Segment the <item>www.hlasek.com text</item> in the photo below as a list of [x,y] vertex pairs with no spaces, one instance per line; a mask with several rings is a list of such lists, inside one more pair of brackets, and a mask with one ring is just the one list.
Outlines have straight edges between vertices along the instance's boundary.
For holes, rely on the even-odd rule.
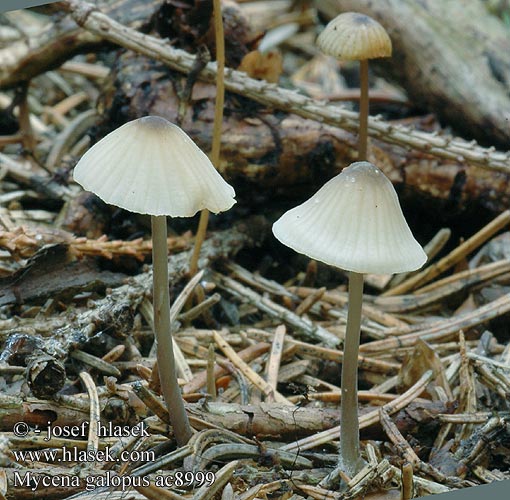
[[64,446],[58,449],[28,450],[13,450],[12,452],[17,462],[44,462],[49,463],[72,462],[138,462],[150,462],[156,459],[155,452],[151,450],[140,451],[136,450],[125,450],[114,453],[111,447],[107,446],[103,449],[94,450],[86,449],[80,449],[75,446],[68,447]]

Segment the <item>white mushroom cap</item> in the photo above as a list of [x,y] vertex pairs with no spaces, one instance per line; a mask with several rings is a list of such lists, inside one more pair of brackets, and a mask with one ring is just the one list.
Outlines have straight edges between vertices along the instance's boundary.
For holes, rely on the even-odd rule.
[[370,17],[361,13],[347,12],[339,15],[331,21],[328,24],[318,37],[317,42],[318,47],[326,54],[335,57],[340,60],[363,60],[384,57],[390,57],[392,52],[392,43],[386,31],[381,24]]
[[165,119],[157,116],[146,116],[123,125],[103,138],[84,154],[74,169],[74,180],[106,202],[133,212],[154,215],[167,215],[177,217],[189,217],[205,208],[215,213],[227,210],[235,204],[235,191],[218,173],[208,158],[184,131]]
[[386,274],[412,271],[420,268],[426,262],[427,257],[421,246],[414,238],[403,215],[394,187],[386,176],[376,167],[368,162],[356,162],[329,181],[314,195],[307,201],[284,214],[273,226],[273,232],[278,240],[298,252],[325,263],[350,271],[361,273]]

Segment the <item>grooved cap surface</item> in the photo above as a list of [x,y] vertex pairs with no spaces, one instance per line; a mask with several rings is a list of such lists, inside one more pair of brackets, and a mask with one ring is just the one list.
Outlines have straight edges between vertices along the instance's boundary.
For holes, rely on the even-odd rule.
[[79,161],[74,170],[74,179],[85,189],[94,193],[107,203],[141,214],[189,217],[205,208],[215,213],[227,210],[235,204],[235,191],[218,173],[208,158],[184,131],[164,118],[153,116],[147,116],[127,123],[110,133],[88,150]]
[[339,15],[331,21],[321,33],[317,40],[318,47],[326,54],[341,60],[363,60],[391,56],[392,50],[391,40],[382,25],[370,17],[363,14],[351,12],[347,12]]
[[279,241],[298,252],[325,263],[346,270],[361,273],[388,274],[413,271],[423,266],[427,259],[425,252],[413,236],[403,215],[395,189],[387,177],[376,167],[368,162],[355,162],[329,181],[314,195],[307,201],[284,214],[273,226],[273,233]]

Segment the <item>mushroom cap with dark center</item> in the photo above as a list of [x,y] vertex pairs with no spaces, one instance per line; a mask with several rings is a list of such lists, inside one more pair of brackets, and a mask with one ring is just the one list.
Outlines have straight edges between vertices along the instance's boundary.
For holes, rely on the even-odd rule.
[[391,40],[383,26],[369,16],[363,14],[352,12],[348,12],[339,15],[331,21],[321,33],[317,40],[318,47],[326,54],[335,57],[340,60],[363,60],[391,56],[392,50]]
[[403,215],[395,189],[387,177],[376,167],[368,162],[355,162],[329,181],[314,195],[307,201],[284,214],[273,226],[273,233],[282,243],[298,252],[325,263],[346,270],[361,273],[386,274],[412,271],[420,268],[427,261],[427,256],[412,234]]
[[164,118],[156,116],[146,116],[123,125],[106,136],[85,153],[74,169],[74,180],[106,202],[133,212],[152,215],[165,215],[177,217],[189,217],[205,208],[215,213],[227,210],[233,206],[235,193],[233,188],[221,177],[208,158],[184,131]]

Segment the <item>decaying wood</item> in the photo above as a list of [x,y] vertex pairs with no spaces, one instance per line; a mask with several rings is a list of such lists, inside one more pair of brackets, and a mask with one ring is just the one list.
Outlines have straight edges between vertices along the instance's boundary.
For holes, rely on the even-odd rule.
[[[463,162],[472,165],[480,165],[486,168],[508,172],[510,165],[510,155],[479,147],[464,141],[409,129],[405,127],[392,125],[376,117],[369,121],[369,134],[373,138],[411,148],[440,158]],[[294,91],[287,90],[267,82],[250,79],[243,73],[229,69],[225,76],[225,85],[227,90],[242,95],[262,104],[346,129],[352,131],[358,131],[358,115],[341,107],[330,106],[306,97]],[[113,20],[86,4],[73,0],[62,4],[68,6],[77,22],[91,32],[104,39],[148,56],[156,60],[161,61],[180,72],[189,73],[194,66],[195,58],[184,51],[172,48],[163,40],[139,33]],[[213,82],[215,78],[216,67],[215,63],[209,63],[200,73],[199,78],[206,81]],[[11,68],[12,74],[16,74],[17,67]]]
[[[246,107],[245,101],[237,102],[233,96],[227,97],[227,108],[230,112],[224,117],[221,157],[219,168],[235,186],[240,198],[251,204],[260,204],[274,200],[276,193],[279,199],[302,199],[347,165],[357,159],[357,140],[355,134],[311,119],[306,119],[293,114],[273,113],[265,109]],[[421,199],[424,206],[440,203],[450,215],[468,210],[474,213],[481,208],[490,213],[503,211],[510,203],[510,174],[488,170],[479,166],[438,158],[416,151],[374,140],[371,149],[371,158],[404,193],[404,198]],[[104,93],[104,107],[111,110],[112,119],[126,121],[144,114],[158,114],[174,122],[177,118],[181,103],[174,89],[182,84],[180,75],[169,71],[166,78],[161,78],[161,67],[143,57],[124,54],[117,61],[111,81]],[[214,87],[200,82],[195,85],[189,106],[181,125],[204,150],[209,150],[214,112]],[[148,87],[153,98],[146,100]],[[122,108],[114,104],[121,102]]]
[[266,438],[277,439],[285,439],[314,434],[320,430],[328,429],[338,424],[339,414],[337,410],[322,408],[300,408],[279,403],[262,403],[258,405],[239,405],[231,403],[226,404],[218,403],[208,403],[203,406],[199,404],[187,407],[189,412],[192,425],[198,429],[207,428],[207,424],[228,429],[242,436],[251,437],[256,436],[260,439]]
[[[357,131],[359,126],[359,114],[340,107],[332,107],[291,90],[287,90],[264,81],[253,80],[241,72],[229,69],[225,73],[225,88],[230,91],[242,95],[262,104],[353,131]],[[370,137],[418,150],[442,158],[464,161],[468,163],[506,172],[510,170],[510,155],[486,149],[459,139],[440,136],[390,124],[377,117],[369,120],[368,130]],[[180,72],[189,73],[194,66],[195,58],[183,51],[171,48],[161,40],[147,35],[143,35],[111,19],[91,6],[76,0],[67,0],[67,4],[75,21],[88,30],[126,48],[145,55],[162,62]],[[211,82],[215,80],[216,65],[214,62],[206,65],[199,75],[199,79]]]
[[386,28],[392,39],[393,49],[393,58],[378,63],[386,74],[391,74],[408,93],[413,101],[430,109],[466,136],[480,140],[487,144],[508,149],[510,138],[508,123],[510,116],[510,42],[507,25],[488,12],[487,4],[479,0],[471,0],[467,3],[426,1],[414,2],[402,2],[398,0],[385,0],[374,2],[370,0],[321,0],[315,2],[318,9],[330,18],[347,11],[362,12],[375,18]]
[[[345,130],[324,124],[343,116],[344,110],[307,100],[304,107],[304,96],[261,82],[248,79],[243,73],[231,72],[241,83],[232,90],[243,95],[244,81],[261,91],[262,103],[303,114],[301,108],[312,111],[308,120],[293,114],[271,113],[259,108],[251,109],[230,99],[232,111],[226,119],[223,132],[222,156],[220,168],[235,184],[241,194],[247,198],[254,187],[260,188],[254,201],[263,202],[268,192],[267,187],[277,189],[280,196],[302,197],[356,159],[356,136]],[[482,149],[467,161],[462,158],[462,148],[456,148],[445,158],[439,158],[434,146],[445,139],[417,131],[413,137],[423,137],[418,142],[407,139],[400,143],[408,146],[411,150],[390,144],[392,138],[382,129],[379,136],[384,142],[373,140],[371,159],[381,167],[393,182],[404,188],[404,193],[421,195],[424,200],[437,200],[450,213],[483,208],[491,212],[499,212],[510,204],[510,176],[507,172],[509,161],[505,156]],[[123,56],[125,60],[120,62],[115,83],[119,88],[117,102],[129,103],[124,121],[147,113],[160,114],[173,121],[177,119],[180,102],[174,87],[179,85],[179,76],[169,71],[168,78],[160,78],[160,67],[141,58]],[[205,149],[209,148],[214,88],[198,83],[182,126]],[[194,59],[191,55],[177,51],[158,40],[141,35],[143,44],[147,40],[155,40],[158,48],[158,53],[171,54],[170,63],[176,53],[185,64],[177,68],[182,71],[188,71]],[[266,90],[270,95],[283,93],[282,98],[275,101],[264,99]],[[382,128],[401,130],[398,137],[403,138],[408,134],[389,123]],[[147,77],[150,82],[152,99],[147,103]],[[205,78],[214,74],[214,65],[206,68]],[[502,171],[489,170],[473,163],[479,163]],[[122,91],[125,79],[129,79],[129,87]],[[315,114],[314,109],[321,109],[326,115]],[[475,153],[476,146],[464,144]],[[89,18],[100,15],[95,11]],[[287,100],[292,106],[282,105]]]

